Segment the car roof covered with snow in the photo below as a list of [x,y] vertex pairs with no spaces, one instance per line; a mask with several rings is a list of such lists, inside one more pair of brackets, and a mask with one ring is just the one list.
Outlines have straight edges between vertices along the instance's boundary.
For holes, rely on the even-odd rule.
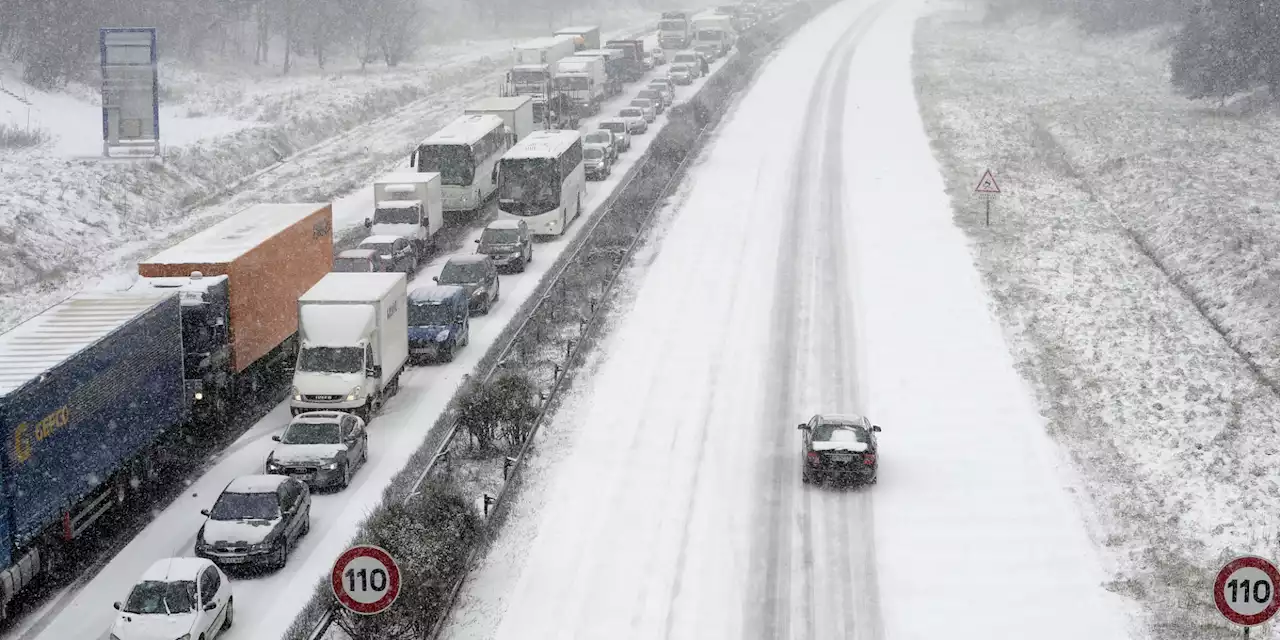
[[360,241],[360,245],[373,244],[391,244],[400,239],[402,239],[398,236],[390,235],[372,235]]
[[16,391],[85,349],[106,338],[175,295],[174,290],[144,289],[125,292],[81,292],[0,335],[0,397]]
[[339,411],[308,411],[292,418],[291,423],[325,423],[341,419],[349,414]]
[[288,476],[263,474],[261,475],[249,475],[237,477],[230,482],[224,490],[224,493],[242,493],[246,494],[265,493],[274,493],[280,485],[288,480]]
[[444,303],[452,297],[465,294],[465,288],[454,285],[429,285],[427,286],[419,287],[410,292],[408,298],[410,303],[435,305]]
[[490,262],[491,258],[489,256],[481,254],[464,254],[462,255],[456,255],[449,258],[446,264],[466,265]]
[[341,251],[337,256],[339,258],[371,258],[377,254],[376,250],[368,248],[356,248]]
[[865,417],[856,414],[840,413],[834,413],[830,414],[820,414],[820,421],[825,424],[832,424],[855,425],[861,426],[865,425],[867,421]]
[[147,581],[164,582],[187,581],[196,581],[201,572],[214,563],[204,558],[188,557],[172,557],[158,560],[150,565],[139,578],[139,582]]
[[607,123],[620,125],[625,127],[626,121],[620,118],[605,118],[598,121],[598,126],[603,127],[603,125]]
[[489,223],[486,228],[498,230],[518,230],[523,222],[522,220],[506,219],[500,219]]

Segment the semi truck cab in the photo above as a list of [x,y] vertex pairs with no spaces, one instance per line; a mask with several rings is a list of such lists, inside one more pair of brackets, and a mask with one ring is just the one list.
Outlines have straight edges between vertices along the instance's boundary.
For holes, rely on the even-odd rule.
[[219,406],[223,398],[214,390],[222,387],[215,378],[228,376],[231,362],[229,277],[225,276],[205,276],[197,270],[188,277],[141,277],[130,289],[177,290],[180,299],[184,357],[184,383],[189,410],[194,420],[219,420],[225,407]]

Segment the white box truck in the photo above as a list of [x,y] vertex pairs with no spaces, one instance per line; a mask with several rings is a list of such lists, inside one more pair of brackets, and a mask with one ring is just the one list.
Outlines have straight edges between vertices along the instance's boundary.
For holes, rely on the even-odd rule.
[[436,235],[444,225],[441,174],[434,172],[393,172],[374,181],[374,216],[365,220],[365,225],[372,235],[391,235],[409,239],[420,260],[425,258],[429,247],[434,246]]
[[557,30],[554,35],[559,36],[569,36],[575,39],[576,50],[598,49],[601,45],[600,30],[599,26],[573,26]]
[[590,114],[598,113],[608,85],[608,78],[605,67],[605,60],[595,56],[575,56],[562,59],[558,64],[556,74],[557,85],[560,90],[568,94],[580,118]]
[[367,421],[398,388],[399,380],[408,359],[407,287],[404,273],[329,273],[298,299],[300,346],[290,402],[294,416],[308,411],[335,410],[355,413]]
[[559,35],[537,38],[514,46],[513,66],[528,65],[553,65],[561,59],[572,55],[575,51],[575,37],[571,35]]
[[693,18],[693,29],[694,33],[693,44],[695,49],[701,46],[712,46],[718,51],[718,55],[727,55],[736,42],[736,32],[732,23],[732,16],[723,14],[711,13],[704,13]]
[[577,119],[572,117],[572,106],[568,96],[556,88],[554,79],[556,62],[573,54],[575,50],[574,38],[570,36],[550,36],[529,41],[515,46],[513,65],[508,73],[503,92],[504,96],[532,95],[535,125],[542,129],[578,128]]
[[534,131],[533,100],[530,96],[510,96],[508,97],[490,97],[482,99],[474,103],[465,110],[464,115],[496,115],[504,121],[508,134],[508,147],[512,146],[517,142]]

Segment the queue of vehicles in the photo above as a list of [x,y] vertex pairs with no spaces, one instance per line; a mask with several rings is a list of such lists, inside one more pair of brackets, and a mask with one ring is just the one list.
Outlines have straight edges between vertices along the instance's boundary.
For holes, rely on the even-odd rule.
[[[534,259],[533,235],[561,235],[583,211],[586,179],[606,179],[619,157],[673,99],[677,74],[650,81],[624,109],[584,134],[576,130],[578,120],[666,59],[661,50],[645,52],[643,40],[600,41],[599,27],[574,27],[518,47],[502,96],[482,100],[413,150],[409,168],[375,180],[373,212],[363,223],[370,235],[353,248],[334,254],[332,205],[325,203],[256,204],[138,264],[138,279],[128,290],[80,293],[0,336],[0,420],[11,443],[0,512],[0,610],[37,577],[63,564],[78,540],[106,511],[130,498],[155,475],[151,455],[163,435],[188,425],[214,429],[289,379],[291,420],[258,475],[235,478],[212,504],[196,537],[195,556],[153,565],[123,603],[113,633],[122,640],[146,636],[155,628],[212,634],[233,622],[233,605],[224,568],[243,565],[284,566],[291,548],[308,532],[312,488],[346,486],[368,457],[368,423],[396,390],[410,361],[450,361],[469,341],[471,315],[487,313],[500,296],[499,268],[520,272]],[[431,285],[409,288],[408,281],[436,246],[446,212],[472,212],[496,196],[500,218],[484,229],[473,255],[451,257]],[[187,617],[157,626],[148,617],[162,610]]]

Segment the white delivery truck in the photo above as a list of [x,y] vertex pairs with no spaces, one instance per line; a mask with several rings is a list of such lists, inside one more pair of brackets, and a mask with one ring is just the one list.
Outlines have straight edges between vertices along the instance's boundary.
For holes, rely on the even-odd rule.
[[365,220],[365,225],[372,235],[389,235],[407,238],[414,247],[419,259],[425,259],[429,247],[434,246],[436,235],[444,225],[441,174],[434,172],[395,172],[384,176],[374,182],[374,216]]
[[290,402],[294,416],[308,411],[335,410],[355,413],[367,421],[398,388],[399,380],[408,358],[407,291],[406,278],[403,273],[329,273],[298,299],[300,346]]
[[736,32],[732,23],[732,16],[711,12],[696,15],[693,19],[693,30],[694,34],[693,43],[694,48],[707,45],[716,47],[719,55],[727,55],[736,42]]
[[577,128],[578,124],[571,114],[572,108],[568,96],[556,88],[554,79],[556,62],[573,54],[575,50],[575,41],[573,36],[552,36],[535,39],[518,45],[514,49],[513,66],[508,73],[503,95],[532,95],[535,124],[541,129]]
[[507,97],[490,97],[479,100],[465,110],[464,115],[496,115],[504,121],[508,136],[508,148],[534,131],[533,100],[530,96],[511,96]]
[[558,64],[556,78],[558,88],[569,96],[580,118],[590,114],[598,113],[605,97],[605,93],[608,83],[604,59],[593,56],[575,56],[562,59]]
[[575,38],[575,44],[578,51],[589,49],[599,49],[601,42],[599,26],[573,26],[557,30],[554,35],[559,36],[569,36]]

